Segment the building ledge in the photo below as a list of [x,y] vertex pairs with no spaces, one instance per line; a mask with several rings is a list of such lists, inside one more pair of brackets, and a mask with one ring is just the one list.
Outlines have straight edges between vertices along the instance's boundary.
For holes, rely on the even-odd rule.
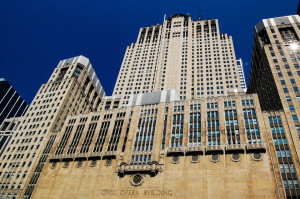
[[75,156],[75,154],[63,154],[61,159],[64,160],[74,160]]
[[185,147],[169,147],[167,150],[167,156],[178,155],[184,155],[185,149]]
[[108,158],[112,159],[115,159],[117,155],[117,152],[115,151],[107,151],[102,153],[102,157],[105,159],[110,159]]
[[91,159],[101,159],[101,152],[91,152],[90,154],[89,152],[88,158]]
[[246,145],[246,149],[248,153],[255,152],[266,152],[266,147],[264,143],[254,143],[252,144],[248,144]]
[[57,154],[59,155],[52,155],[50,158],[50,162],[54,162],[61,161],[62,160],[62,156],[64,155],[61,154]]
[[223,145],[213,145],[211,146],[206,146],[205,150],[206,152],[206,154],[223,154]]
[[88,153],[77,153],[75,156],[75,160],[87,160],[88,158]]
[[243,153],[244,151],[244,145],[240,144],[234,144],[230,145],[226,145],[225,147],[226,153]]
[[187,156],[189,154],[203,154],[203,150],[202,146],[197,146],[195,147],[190,147],[186,148],[186,152]]
[[147,173],[151,175],[155,175],[159,172],[162,172],[163,170],[163,164],[159,164],[158,162],[154,161],[149,164],[148,164],[128,165],[128,164],[124,162],[119,165],[116,170],[117,173],[119,173],[119,175],[131,174],[136,173]]

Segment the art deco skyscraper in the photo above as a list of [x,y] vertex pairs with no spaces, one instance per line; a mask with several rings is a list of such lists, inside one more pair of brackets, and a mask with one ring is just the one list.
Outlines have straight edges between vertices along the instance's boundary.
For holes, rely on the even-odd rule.
[[182,99],[195,99],[203,97],[227,95],[227,90],[237,89],[241,89],[241,84],[238,77],[238,70],[232,37],[225,34],[220,33],[218,19],[210,20],[199,20],[193,21],[189,15],[178,14],[170,17],[164,20],[162,25],[151,26],[140,29],[136,43],[127,47],[117,81],[112,95],[117,95],[122,96],[122,104],[126,105],[131,94],[141,93],[172,89],[175,89]]
[[292,15],[292,16],[264,19],[255,26],[255,32],[253,46],[251,68],[249,80],[249,93],[258,93],[263,111],[264,110],[278,110],[283,109],[287,112],[294,112],[298,105],[298,101],[300,101],[299,89],[298,87],[300,84],[298,75],[300,75],[300,69],[299,65],[300,61],[299,36],[300,36],[299,27],[300,18],[296,15]]
[[[9,197],[16,194],[24,187],[20,198],[174,198],[300,198],[298,173],[300,173],[299,157],[298,114],[299,109],[297,88],[299,84],[298,71],[298,40],[299,16],[293,16],[264,20],[256,25],[256,32],[254,42],[249,94],[244,93],[242,64],[240,60],[236,61],[231,38],[226,35],[219,35],[217,20],[204,20],[192,21],[189,15],[172,15],[162,24],[141,29],[136,43],[128,47],[122,64],[113,95],[104,97],[104,93],[87,59],[81,56],[62,61],[54,72],[47,84],[43,85],[30,108],[25,120],[21,120],[17,130],[13,135],[8,150],[4,152],[2,166],[0,197]],[[55,120],[44,130],[47,136],[43,141],[43,131],[37,131],[41,127],[33,125],[43,124],[43,117],[50,116],[52,111],[43,116],[43,110],[55,111],[56,102],[52,105],[52,101],[62,90],[70,93],[62,96],[58,115],[54,115]],[[38,150],[40,143],[45,144]],[[49,110],[47,106],[55,106]],[[37,141],[33,144],[31,138]]]
[[82,56],[76,57],[60,61],[58,65],[54,70],[47,83],[43,84],[34,98],[28,110],[20,122],[17,128],[14,132],[8,146],[1,156],[0,168],[0,186],[1,184],[0,194],[6,194],[6,198],[17,197],[26,186],[24,198],[29,198],[35,185],[55,139],[58,136],[67,116],[82,113],[87,113],[91,111],[95,111],[100,104],[101,99],[106,95],[97,76],[94,71],[89,59]]
[[[295,174],[295,165],[299,165],[300,145],[299,139],[300,137],[300,124],[299,120],[300,114],[300,77],[300,29],[300,17],[296,15],[274,18],[264,19],[255,26],[255,32],[253,45],[251,67],[248,92],[258,94],[262,110],[268,111],[272,134],[275,145],[274,153],[276,153],[280,167],[286,196],[296,198],[300,197],[298,182],[294,182],[297,177]],[[278,129],[284,130],[282,122],[274,126],[274,118],[279,115],[273,111],[280,111],[282,116],[287,120],[287,125],[285,128],[286,133],[280,133]]]
[[[136,43],[128,47],[117,80],[113,96],[105,97],[96,111],[67,117],[58,137],[54,142],[39,179],[35,187],[29,184],[25,191],[34,189],[33,194],[24,193],[25,197],[41,198],[165,198],[278,198],[284,195],[283,181],[279,174],[281,168],[276,160],[276,154],[271,137],[271,129],[280,122],[284,125],[277,135],[289,135],[286,125],[287,120],[278,112],[270,128],[269,115],[264,114],[261,110],[257,95],[243,92],[232,93],[242,88],[231,37],[219,33],[217,20],[204,20],[192,21],[189,15],[172,15],[162,24],[141,29]],[[299,173],[299,166],[291,163],[289,168],[294,168],[293,176]],[[285,153],[294,154],[291,144],[291,149]],[[296,185],[299,181],[295,177],[292,182]]]

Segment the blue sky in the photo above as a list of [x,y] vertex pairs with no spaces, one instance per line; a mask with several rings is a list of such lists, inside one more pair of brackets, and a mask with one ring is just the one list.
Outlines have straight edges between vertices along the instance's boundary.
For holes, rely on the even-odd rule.
[[139,28],[162,23],[164,14],[168,16],[178,13],[190,14],[195,21],[198,17],[201,8],[201,19],[219,19],[221,33],[232,35],[237,57],[243,59],[247,82],[249,73],[254,29],[255,24],[264,18],[269,18],[295,14],[298,6],[298,0],[216,0],[212,1],[194,0],[174,0],[170,1],[160,0],[87,0],[83,1],[75,0],[53,0],[49,1],[33,0],[23,0],[19,1],[9,0],[1,0],[0,5],[0,51],[1,69],[0,76],[8,80],[26,101],[30,103],[41,85],[46,82],[57,65],[59,60],[79,55],[83,55],[89,58],[107,94],[111,95],[124,54],[127,46],[135,42],[138,34]]

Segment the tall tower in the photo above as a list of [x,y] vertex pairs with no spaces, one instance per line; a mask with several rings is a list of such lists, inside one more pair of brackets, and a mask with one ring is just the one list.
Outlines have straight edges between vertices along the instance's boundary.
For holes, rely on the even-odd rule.
[[299,40],[300,34],[299,30],[300,24],[299,25],[300,19],[297,15],[288,16],[276,18],[264,19],[255,26],[255,32],[253,46],[251,68],[250,72],[248,93],[257,93],[260,97],[260,102],[263,110],[279,110],[283,109],[286,112],[300,114],[298,109],[300,100],[299,89],[300,81],[298,77],[300,73],[300,55]]
[[128,104],[129,96],[133,94],[172,89],[175,89],[182,99],[195,99],[203,97],[218,96],[222,96],[227,95],[227,90],[237,89],[241,88],[232,37],[225,34],[220,33],[218,19],[193,21],[189,15],[177,14],[164,20],[163,24],[141,28],[136,42],[127,47],[114,90],[112,94],[122,96],[122,105]]
[[[270,129],[281,129],[279,135],[290,135],[286,127],[278,128],[279,122],[287,123],[284,117],[277,116],[270,127],[268,116],[262,113],[257,94],[246,94],[241,88],[240,78],[231,38],[225,34],[219,34],[218,20],[206,20],[192,21],[189,15],[172,15],[162,24],[141,29],[136,43],[128,47],[123,61],[113,95],[104,98],[97,111],[67,117],[66,121],[54,142],[52,149],[47,151],[48,157],[37,184],[30,182],[25,195],[34,198],[95,198],[122,198],[126,197],[141,198],[200,198],[280,198],[284,193],[283,181],[279,175],[281,168],[276,160]],[[295,168],[293,175],[299,173],[299,166],[291,163],[289,168]],[[295,177],[292,182],[296,185],[299,181]],[[286,155],[295,153],[287,150]],[[33,189],[32,196],[27,192]]]
[[76,114],[85,113],[96,110],[105,94],[100,82],[90,62],[85,56],[76,57],[60,61],[58,65],[54,70],[47,83],[42,85],[34,98],[28,110],[20,122],[16,130],[13,134],[8,147],[3,153],[1,157],[0,170],[0,181],[1,187],[0,192],[1,196],[7,194],[6,197],[17,197],[26,186],[25,198],[29,198],[38,179],[49,152],[54,142],[62,127],[67,116]]
[[[300,47],[299,43],[300,33],[300,17],[296,15],[274,18],[264,19],[255,26],[255,32],[253,45],[251,66],[248,93],[257,93],[261,104],[262,110],[269,112],[267,116],[271,125],[272,137],[274,141],[276,155],[280,166],[283,183],[287,197],[299,197],[300,193],[298,184],[295,173],[295,164],[297,168],[299,164],[300,146],[299,138],[300,128],[299,118],[300,116],[300,108],[299,104],[300,100],[300,81],[299,77],[300,73]],[[279,114],[275,114],[274,111],[280,111],[281,118],[285,119],[287,124],[281,120],[275,121]]]

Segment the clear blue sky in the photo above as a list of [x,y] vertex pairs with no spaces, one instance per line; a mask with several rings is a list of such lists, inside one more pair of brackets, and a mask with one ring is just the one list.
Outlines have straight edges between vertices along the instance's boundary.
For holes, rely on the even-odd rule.
[[219,19],[221,33],[227,33],[233,37],[237,58],[242,58],[244,62],[245,73],[247,81],[249,76],[254,27],[261,19],[295,14],[298,6],[298,0],[216,0],[212,1],[202,0],[96,0],[53,0],[49,1],[39,0],[1,0],[0,5],[0,51],[1,69],[0,76],[8,80],[26,101],[30,103],[41,85],[47,81],[59,60],[79,55],[83,55],[89,58],[107,94],[111,95],[124,54],[127,46],[135,42],[138,34],[139,28],[162,23],[164,14],[168,16],[178,13],[190,14],[195,21],[201,8],[201,19]]

